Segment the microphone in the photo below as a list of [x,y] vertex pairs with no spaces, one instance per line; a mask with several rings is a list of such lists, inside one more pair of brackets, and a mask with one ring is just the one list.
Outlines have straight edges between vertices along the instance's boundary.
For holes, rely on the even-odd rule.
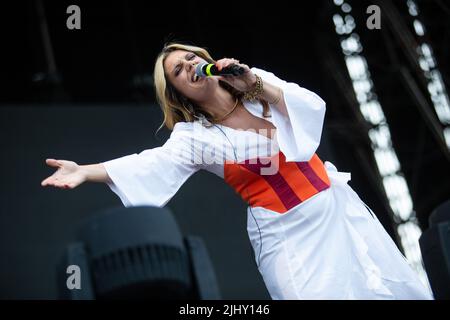
[[230,75],[237,76],[242,75],[245,71],[246,70],[242,67],[237,65],[232,65],[222,68],[222,70],[219,70],[214,64],[210,63],[211,64],[205,63],[199,63],[196,67],[196,75],[200,77],[214,76],[221,75]]

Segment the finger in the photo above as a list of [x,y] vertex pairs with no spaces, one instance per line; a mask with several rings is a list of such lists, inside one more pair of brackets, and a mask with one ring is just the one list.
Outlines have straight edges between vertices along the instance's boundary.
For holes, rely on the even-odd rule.
[[75,185],[72,183],[62,183],[62,188],[65,189],[73,189]]
[[51,176],[45,179],[41,182],[41,185],[44,186],[52,184],[55,180],[53,176]]
[[58,186],[58,183],[54,181],[50,180],[50,181],[43,182],[40,184],[44,187],[50,186],[54,186],[54,187]]
[[216,63],[216,67],[220,70],[225,67],[231,64],[236,63],[237,60],[236,60],[232,58],[225,58],[218,60]]
[[228,82],[226,78],[223,76],[216,76],[218,80],[225,81],[223,82]]
[[215,76],[219,79],[217,80],[221,80],[230,84],[232,83],[229,83],[233,80],[233,76],[229,75],[222,75],[220,76]]
[[220,60],[216,62],[216,66],[219,71],[222,70],[223,64],[223,60]]
[[62,165],[61,162],[57,161],[59,160],[51,159],[46,159],[46,164],[52,167],[60,167]]
[[227,59],[222,62],[222,68],[224,68],[231,65],[238,64],[239,64],[239,61],[235,59],[231,58],[232,59]]
[[58,182],[56,182],[52,184],[53,186],[63,189],[68,189],[68,183]]
[[58,182],[58,183],[62,182],[61,178],[58,174],[58,171],[56,171],[56,172],[52,174],[52,175],[45,179],[45,180],[47,183],[48,184]]
[[240,66],[244,67],[246,69],[250,70],[250,67],[248,65],[244,64],[240,64]]

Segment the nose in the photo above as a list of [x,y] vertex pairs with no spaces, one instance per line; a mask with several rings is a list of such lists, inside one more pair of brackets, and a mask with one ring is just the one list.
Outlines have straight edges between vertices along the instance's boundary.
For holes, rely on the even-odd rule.
[[189,72],[193,67],[194,69],[197,63],[193,61],[190,61],[185,64],[186,68],[186,70]]

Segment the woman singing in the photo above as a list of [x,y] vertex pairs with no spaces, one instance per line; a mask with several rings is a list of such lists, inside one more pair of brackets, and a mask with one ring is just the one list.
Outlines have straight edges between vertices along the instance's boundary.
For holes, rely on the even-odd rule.
[[[325,103],[318,95],[296,84],[282,80],[272,73],[242,64],[238,60],[225,58],[215,61],[204,48],[175,43],[165,46],[155,61],[154,80],[157,98],[164,114],[164,125],[173,132],[163,146],[92,165],[79,165],[73,161],[46,159],[47,164],[58,169],[53,175],[43,180],[41,185],[72,189],[86,181],[105,182],[127,207],[141,205],[164,206],[192,174],[203,168],[221,177],[248,203],[247,230],[255,255],[256,263],[272,299],[432,299],[431,293],[420,281],[377,218],[347,183],[351,174],[339,172],[330,162],[323,163],[316,153],[320,141],[325,111]],[[212,63],[220,70],[234,64],[244,69],[244,74],[200,77],[196,73],[196,66],[201,63]]]

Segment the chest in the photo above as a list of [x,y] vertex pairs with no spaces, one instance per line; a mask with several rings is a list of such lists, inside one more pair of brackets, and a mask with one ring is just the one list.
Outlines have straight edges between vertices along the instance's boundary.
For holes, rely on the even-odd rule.
[[262,115],[258,116],[255,115],[246,108],[242,107],[237,109],[235,114],[231,117],[227,119],[222,123],[223,125],[236,130],[252,131],[253,132],[264,136],[269,139],[273,139],[275,134],[276,129],[274,125],[269,121],[263,118]]

